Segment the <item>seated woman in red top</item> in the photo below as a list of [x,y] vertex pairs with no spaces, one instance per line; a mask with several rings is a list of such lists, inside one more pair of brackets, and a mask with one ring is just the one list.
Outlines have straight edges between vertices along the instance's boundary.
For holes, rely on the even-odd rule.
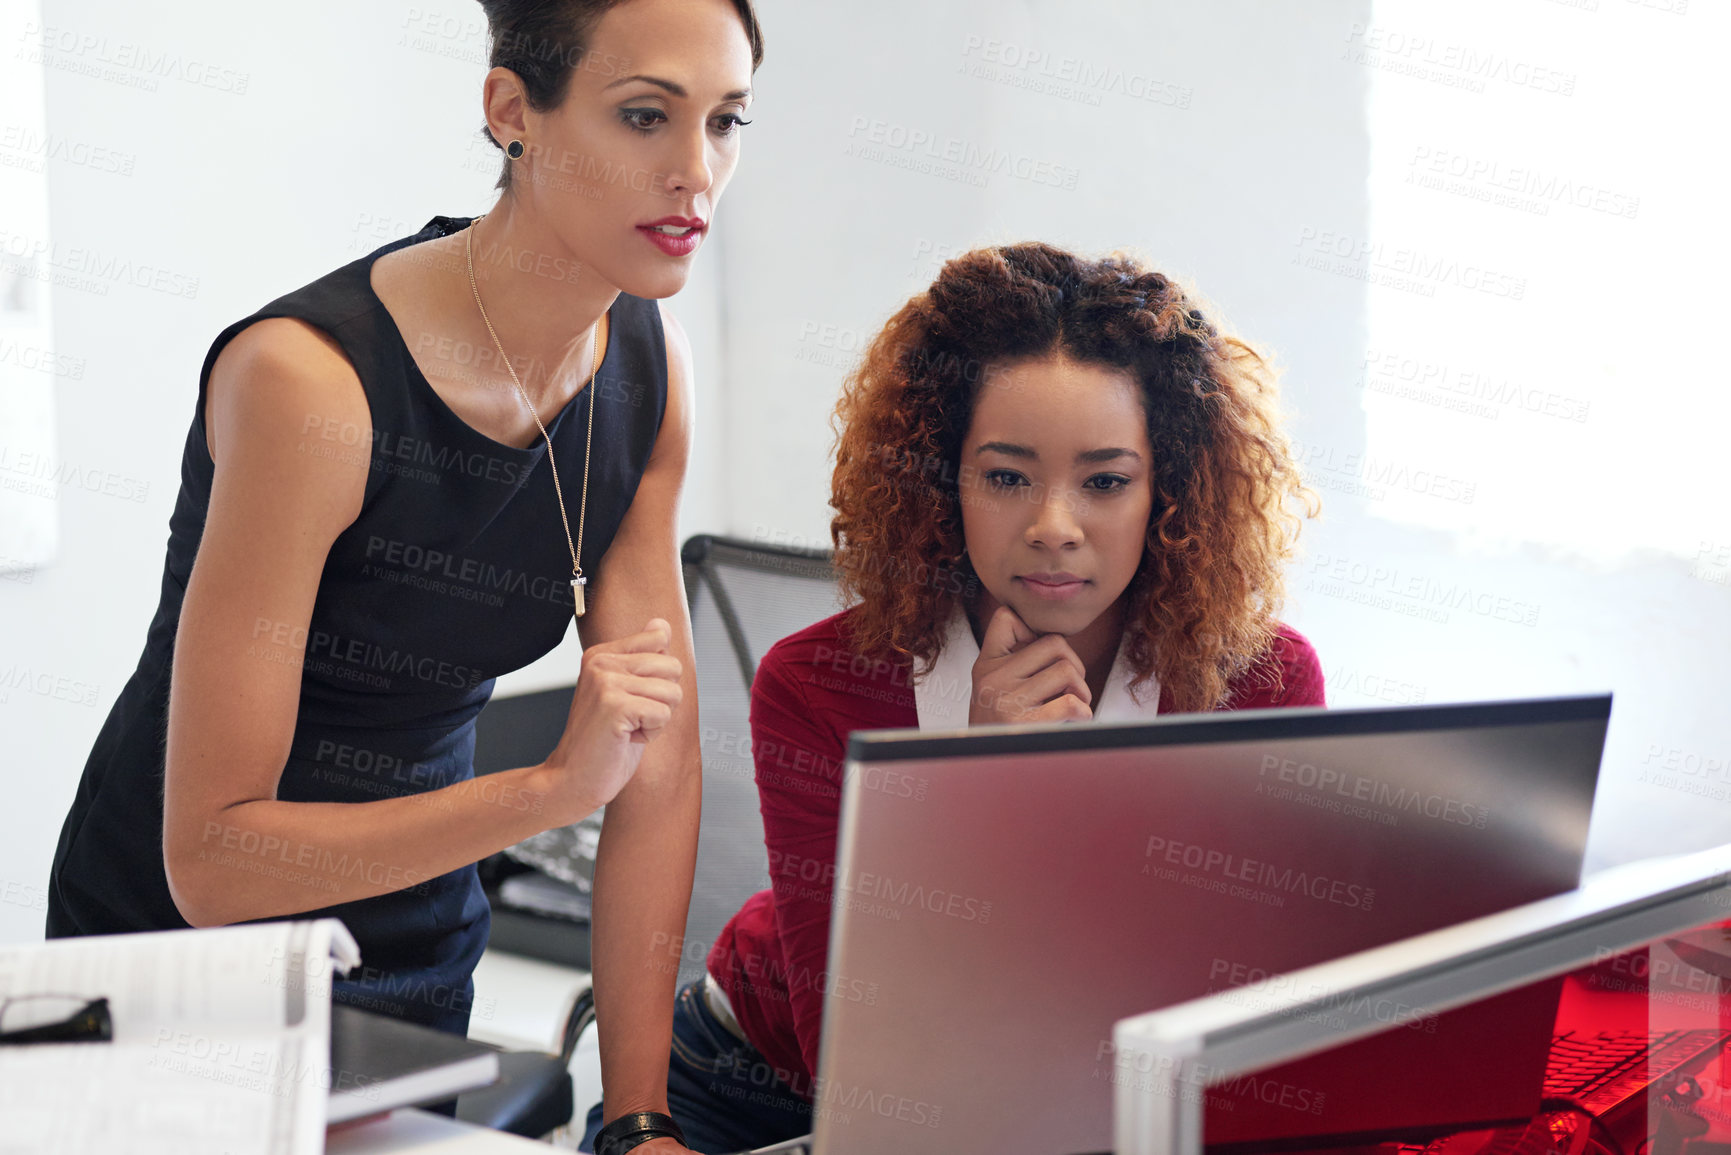
[[832,491],[835,562],[852,608],[782,640],[763,657],[752,688],[751,734],[773,886],[745,903],[708,956],[708,978],[680,992],[668,1099],[695,1151],[727,1151],[767,1144],[807,1132],[828,974],[826,958],[844,750],[853,729],[1128,718],[1159,713],[1324,704],[1320,665],[1306,639],[1276,619],[1305,491],[1278,422],[1274,373],[1248,344],[1217,329],[1175,283],[1123,256],[1090,261],[1044,244],[1020,244],[965,253],[887,323],[848,382],[838,409],[839,442]]

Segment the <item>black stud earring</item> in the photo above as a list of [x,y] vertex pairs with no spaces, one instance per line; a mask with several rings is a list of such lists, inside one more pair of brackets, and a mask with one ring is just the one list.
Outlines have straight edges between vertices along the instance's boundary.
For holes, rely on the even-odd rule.
[[524,154],[525,149],[522,141],[513,139],[506,148],[506,154],[511,160],[520,159]]

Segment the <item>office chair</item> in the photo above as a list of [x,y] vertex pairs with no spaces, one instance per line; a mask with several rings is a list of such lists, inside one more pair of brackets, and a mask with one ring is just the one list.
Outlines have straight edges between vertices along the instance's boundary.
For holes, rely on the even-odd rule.
[[[829,551],[778,547],[719,536],[697,535],[684,542],[681,557],[692,627],[704,774],[702,816],[692,897],[683,940],[677,952],[678,985],[702,976],[709,947],[746,898],[769,885],[767,857],[750,750],[749,694],[758,659],[776,641],[841,609]],[[459,1097],[457,1112],[462,1120],[537,1138],[572,1118],[573,1111],[569,1065],[582,1034],[594,1020],[593,994],[585,987],[565,1016],[559,1055],[512,1051],[502,1055],[500,1083]],[[482,862],[482,873],[494,905],[490,947],[540,958],[584,971],[590,970],[589,926],[515,910],[497,900],[496,883],[504,877],[572,843],[557,836],[540,840],[532,853],[519,848]],[[558,742],[570,706],[571,686],[492,701],[477,719],[475,766],[478,775],[538,761]],[[575,864],[555,860],[547,865],[563,873]]]
[[703,808],[694,885],[679,968],[680,985],[702,975],[709,947],[746,898],[769,886],[768,863],[750,745],[749,715],[750,687],[758,660],[776,641],[840,610],[839,594],[828,551],[784,548],[701,534],[684,543],[682,559],[693,628],[704,775]]

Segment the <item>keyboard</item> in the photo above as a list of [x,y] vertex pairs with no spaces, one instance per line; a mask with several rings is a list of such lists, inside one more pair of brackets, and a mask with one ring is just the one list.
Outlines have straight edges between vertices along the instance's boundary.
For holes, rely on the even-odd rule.
[[1587,1034],[1570,1031],[1554,1037],[1543,1086],[1546,1098],[1568,1099],[1598,1118],[1603,1118],[1662,1078],[1721,1048],[1731,1036],[1731,1030],[1697,1029],[1650,1033],[1625,1031]]
[[[1587,1110],[1594,1119],[1604,1120],[1625,1105],[1638,1100],[1650,1086],[1719,1050],[1731,1039],[1731,1031],[1707,1029],[1660,1032],[1607,1032],[1592,1034],[1570,1031],[1554,1036],[1543,1087],[1546,1100],[1567,1100]],[[1383,1144],[1374,1149],[1377,1155],[1549,1155],[1578,1148],[1575,1137],[1584,1124],[1576,1111],[1548,1111],[1524,1124],[1490,1130],[1458,1133],[1426,1144]]]

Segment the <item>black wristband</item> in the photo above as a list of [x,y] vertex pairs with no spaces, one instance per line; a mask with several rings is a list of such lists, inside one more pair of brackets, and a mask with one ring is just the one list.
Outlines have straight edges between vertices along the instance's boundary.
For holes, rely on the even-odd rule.
[[639,1145],[661,1137],[672,1137],[684,1146],[685,1137],[677,1122],[669,1115],[657,1112],[636,1112],[619,1117],[602,1128],[595,1137],[595,1155],[623,1155]]

